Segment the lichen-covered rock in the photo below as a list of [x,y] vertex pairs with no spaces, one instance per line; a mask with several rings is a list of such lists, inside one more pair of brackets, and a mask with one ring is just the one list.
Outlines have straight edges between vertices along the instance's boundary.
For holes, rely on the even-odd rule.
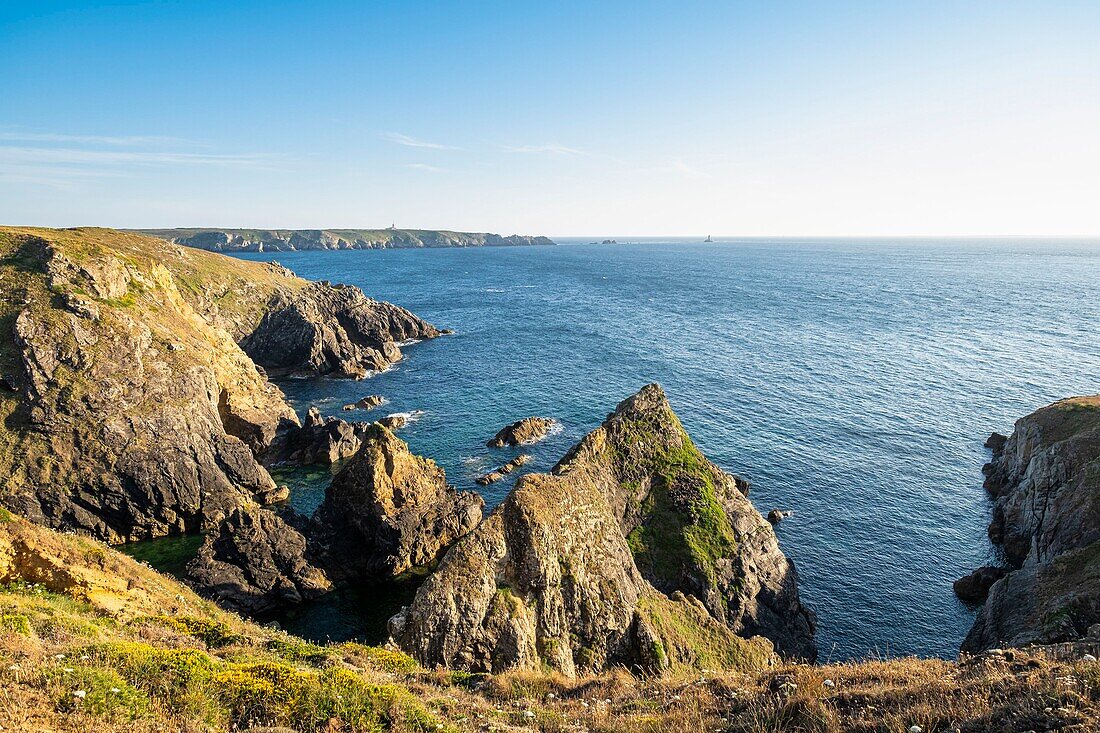
[[441,333],[433,327],[401,307],[367,298],[357,287],[313,283],[299,291],[275,293],[256,329],[242,339],[241,346],[248,355],[272,374],[296,374],[327,375],[360,378],[373,371],[381,371],[402,358],[397,342],[412,339],[434,338]]
[[1002,546],[1008,559],[1020,567],[992,585],[986,602],[962,648],[967,651],[978,651],[996,646],[1072,641],[1084,633],[1088,626],[1100,620],[1100,470],[1100,396],[1066,398],[1017,421],[1012,435],[1002,439],[995,434],[987,443],[995,453],[985,468],[986,487],[995,500],[989,534],[991,541]]
[[[770,653],[770,644],[754,636],[765,629],[793,655],[813,656],[812,616],[799,604],[794,569],[778,550],[770,527],[745,499],[736,481],[705,461],[687,438],[659,387],[652,384],[622,404],[603,425],[580,442],[550,474],[523,475],[507,498],[479,527],[455,544],[418,592],[412,604],[390,622],[394,641],[423,663],[485,671],[546,666],[569,675],[627,665],[655,671],[683,667],[748,667],[763,663]],[[713,600],[722,591],[732,611]]]
[[596,483],[607,494],[643,576],[667,595],[679,590],[700,600],[712,614],[742,636],[764,635],[786,657],[811,661],[816,658],[814,614],[801,604],[798,592],[798,575],[793,563],[781,551],[774,531],[747,498],[748,482],[719,470],[694,445],[670,407],[662,389],[654,383],[620,404],[602,425],[583,439],[552,470],[557,475],[575,474],[581,480]]
[[334,578],[387,579],[433,563],[448,546],[471,530],[481,520],[484,503],[480,496],[471,492],[458,492],[447,483],[444,471],[431,460],[412,454],[407,445],[386,428],[376,423],[367,427],[361,449],[337,474],[326,491],[324,501],[314,516],[310,532],[325,567]]
[[491,439],[485,444],[489,447],[497,447],[514,446],[535,443],[546,437],[555,422],[551,419],[540,417],[528,417],[513,423],[503,428]]
[[397,430],[406,427],[408,424],[408,418],[400,414],[394,414],[383,417],[376,421],[378,425],[380,425],[390,430]]
[[187,579],[203,594],[227,609],[247,614],[257,614],[317,597],[331,589],[331,583],[323,572],[307,560],[307,539],[298,529],[270,509],[235,509],[215,530],[207,535],[196,556],[187,566]]

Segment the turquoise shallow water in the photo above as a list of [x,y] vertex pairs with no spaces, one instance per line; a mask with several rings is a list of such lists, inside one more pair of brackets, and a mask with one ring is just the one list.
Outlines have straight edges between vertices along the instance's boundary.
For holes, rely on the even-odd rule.
[[[277,253],[246,257],[279,261],[304,277],[352,283],[375,297],[399,303],[456,335],[410,346],[400,366],[365,381],[287,380],[280,384],[300,411],[315,403],[328,414],[368,393],[383,393],[391,402],[369,416],[423,409],[424,415],[401,433],[414,450],[438,460],[457,487],[473,489],[475,475],[513,455],[483,447],[500,426],[526,415],[548,415],[561,420],[561,431],[536,447],[528,470],[545,470],[622,399],[649,381],[662,382],[688,431],[712,461],[751,480],[757,509],[792,508],[794,516],[777,527],[782,547],[801,570],[803,595],[819,616],[822,659],[857,658],[871,653],[954,656],[973,614],[952,596],[950,581],[992,557],[984,532],[989,509],[979,468],[988,458],[982,444],[991,430],[1010,431],[1014,419],[1061,396],[1100,391],[1100,242],[987,240],[746,240],[712,243],[652,241],[620,246]],[[307,609],[294,624],[323,636],[324,618],[353,631],[356,604],[371,606],[375,593]],[[320,500],[325,476],[299,483],[293,503],[306,510]],[[484,491],[494,505],[511,486],[509,479]]]

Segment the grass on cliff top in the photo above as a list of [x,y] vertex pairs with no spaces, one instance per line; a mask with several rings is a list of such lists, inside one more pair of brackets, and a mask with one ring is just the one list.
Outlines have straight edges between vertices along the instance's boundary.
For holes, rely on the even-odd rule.
[[4,731],[60,731],[76,733],[206,733],[277,724],[301,733],[383,731],[509,731],[630,733],[765,732],[902,732],[917,724],[925,731],[1093,730],[1100,714],[1100,663],[1061,662],[1034,652],[955,662],[904,659],[823,666],[789,665],[759,673],[715,672],[658,679],[637,678],[622,670],[571,680],[554,674],[515,673],[487,676],[444,670],[421,670],[404,654],[355,644],[317,645],[219,613],[201,616],[157,614],[122,622],[69,597],[31,584],[0,586],[0,725]]

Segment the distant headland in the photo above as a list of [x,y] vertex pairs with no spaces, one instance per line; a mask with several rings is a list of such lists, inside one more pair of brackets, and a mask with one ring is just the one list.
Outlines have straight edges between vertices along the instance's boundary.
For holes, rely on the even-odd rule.
[[174,243],[196,248],[221,252],[244,252],[321,250],[519,246],[537,246],[554,245],[555,241],[543,236],[513,235],[507,236],[491,233],[474,233],[437,230],[397,229],[392,227],[385,229],[311,229],[307,230],[263,229],[177,228],[133,230],[140,233],[168,240]]

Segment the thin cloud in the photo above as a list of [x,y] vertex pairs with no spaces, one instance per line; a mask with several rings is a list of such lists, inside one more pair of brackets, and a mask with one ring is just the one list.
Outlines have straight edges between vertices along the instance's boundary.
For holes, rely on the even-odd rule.
[[460,150],[457,147],[443,144],[426,141],[415,138],[400,133],[392,132],[382,134],[383,138],[392,142],[403,146],[423,149],[446,150]]
[[673,158],[672,165],[672,169],[686,177],[693,178],[704,178],[709,177],[708,174],[689,165],[681,157]]
[[421,163],[412,163],[405,166],[410,169],[432,172],[443,172],[447,169],[427,164]]
[[540,154],[557,156],[580,157],[591,157],[593,154],[587,151],[555,143],[549,143],[538,145],[504,146],[500,147],[503,152],[521,154]]
[[0,141],[9,142],[41,142],[87,144],[128,147],[169,144],[195,144],[185,139],[166,136],[116,136],[78,135],[49,132],[22,132],[21,131],[0,131]]
[[60,165],[176,165],[211,166],[264,167],[279,161],[280,157],[267,154],[213,154],[182,152],[152,152],[16,146],[0,146],[0,163]]

